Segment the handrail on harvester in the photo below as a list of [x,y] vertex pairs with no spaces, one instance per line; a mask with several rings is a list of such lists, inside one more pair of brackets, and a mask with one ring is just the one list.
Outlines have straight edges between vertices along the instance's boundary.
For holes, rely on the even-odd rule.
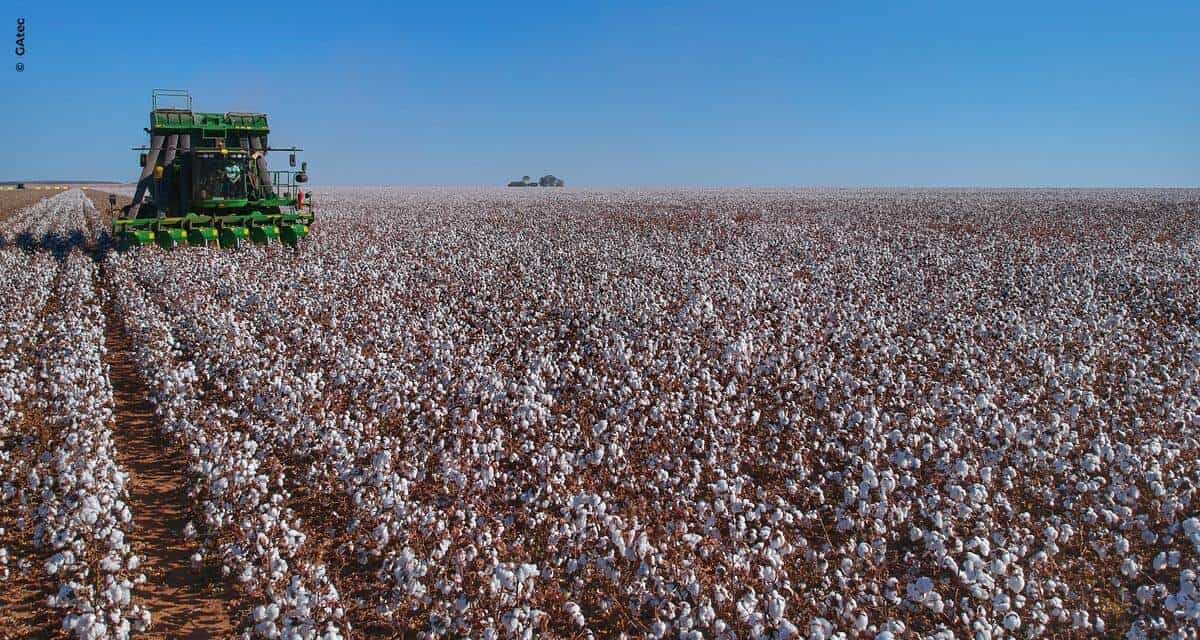
[[186,111],[192,111],[192,99],[187,90],[173,89],[153,89],[152,94],[152,110],[156,111],[160,109],[158,102],[160,97],[185,98],[187,106]]

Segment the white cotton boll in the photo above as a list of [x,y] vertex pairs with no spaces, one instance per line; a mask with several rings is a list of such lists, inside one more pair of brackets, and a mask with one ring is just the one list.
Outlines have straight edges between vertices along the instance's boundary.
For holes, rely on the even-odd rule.
[[810,631],[808,636],[810,640],[829,640],[832,632],[832,625],[826,620],[822,618],[818,618],[810,622]]
[[777,592],[773,592],[767,595],[767,615],[772,620],[778,620],[783,617],[787,603]]
[[100,561],[101,570],[107,573],[115,573],[121,569],[123,565],[121,557],[114,554],[110,554]]
[[118,582],[114,582],[105,589],[105,594],[110,602],[121,605],[125,605],[129,603],[130,595],[129,590],[125,588]]
[[1169,594],[1164,601],[1164,607],[1168,612],[1174,613],[1187,604],[1187,599],[1183,597],[1183,602],[1181,602],[1181,594]]
[[83,500],[80,511],[80,518],[86,525],[94,525],[99,517],[101,508],[96,497],[92,495],[88,495]]
[[517,578],[518,582],[524,582],[539,575],[539,571],[536,565],[532,564],[522,564],[518,567],[517,574]]
[[1003,625],[1008,631],[1013,632],[1020,628],[1021,624],[1021,618],[1014,612],[1008,612],[1003,619]]
[[1125,555],[1129,553],[1130,545],[1127,539],[1122,536],[1118,535],[1115,542],[1115,548],[1117,553],[1121,555]]
[[925,598],[933,589],[933,583],[932,579],[926,576],[921,576],[915,581],[909,584],[907,588],[907,594],[910,599],[916,602],[923,602]]
[[750,591],[737,601],[736,608],[740,619],[744,622],[748,622],[755,613],[757,609],[757,598],[753,591]]
[[270,567],[273,576],[283,578],[286,574],[289,565],[283,558],[277,557],[271,560]]
[[382,547],[387,545],[390,539],[390,536],[387,527],[381,523],[372,531],[372,535],[378,545]]
[[[800,633],[799,629],[794,623],[786,619],[779,621],[774,637],[779,640],[789,640],[800,637]],[[697,635],[697,639],[703,637],[702,635]]]
[[997,612],[1002,613],[1009,611],[1011,607],[1011,599],[1008,594],[1001,592],[994,596],[992,601],[993,607]]
[[501,588],[507,590],[512,590],[516,588],[518,582],[514,573],[505,567],[501,566],[497,566],[494,571],[493,575],[497,585]]
[[586,621],[578,604],[571,602],[567,602],[564,608],[568,616],[576,626],[585,627]]
[[146,609],[142,609],[134,620],[132,626],[133,631],[138,633],[145,632],[150,626],[152,622],[152,613]]

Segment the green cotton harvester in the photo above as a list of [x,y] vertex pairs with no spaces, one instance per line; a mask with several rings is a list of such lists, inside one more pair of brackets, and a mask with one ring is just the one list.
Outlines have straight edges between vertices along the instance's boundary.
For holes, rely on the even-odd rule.
[[[314,217],[310,194],[301,189],[307,181],[307,163],[302,163],[298,171],[271,171],[265,155],[270,151],[289,151],[289,165],[295,168],[297,148],[271,148],[268,143],[269,127],[265,113],[209,113],[192,111],[192,100],[186,91],[155,89],[152,94],[148,147],[139,147],[142,170],[131,204],[113,213],[113,238],[124,247],[154,244],[170,249],[180,245],[235,247],[247,242],[262,244],[281,242],[293,246],[308,235]],[[181,103],[171,107],[160,106],[160,101]]]

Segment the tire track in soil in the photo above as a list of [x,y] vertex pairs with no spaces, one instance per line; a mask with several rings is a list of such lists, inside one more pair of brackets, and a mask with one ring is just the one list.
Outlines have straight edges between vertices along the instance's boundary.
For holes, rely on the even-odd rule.
[[106,300],[105,360],[113,389],[115,421],[114,435],[120,465],[129,475],[129,501],[134,517],[134,526],[129,536],[141,558],[147,581],[134,589],[134,600],[151,611],[153,619],[149,632],[138,637],[181,639],[229,638],[237,635],[226,608],[229,596],[220,580],[211,575],[197,573],[189,566],[193,546],[183,539],[182,531],[190,516],[186,506],[190,503],[184,474],[188,466],[179,450],[161,437],[159,418],[145,394],[146,388],[135,364],[130,340],[116,317],[110,300]]

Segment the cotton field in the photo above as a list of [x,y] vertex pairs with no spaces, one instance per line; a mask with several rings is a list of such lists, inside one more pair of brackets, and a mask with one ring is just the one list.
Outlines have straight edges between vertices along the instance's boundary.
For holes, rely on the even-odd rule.
[[[227,635],[254,638],[478,637],[869,638],[1198,637],[1200,607],[1200,190],[675,190],[317,189],[314,235],[300,247],[109,251],[103,219],[82,191],[67,191],[0,221],[0,571],[4,610],[33,609],[23,624],[47,625],[63,637],[117,638],[166,633],[164,575],[182,576],[186,592],[219,601]],[[162,504],[132,499],[147,464],[130,454],[132,423],[113,398],[117,357],[132,361],[158,444],[183,484],[184,522],[152,517]]]

